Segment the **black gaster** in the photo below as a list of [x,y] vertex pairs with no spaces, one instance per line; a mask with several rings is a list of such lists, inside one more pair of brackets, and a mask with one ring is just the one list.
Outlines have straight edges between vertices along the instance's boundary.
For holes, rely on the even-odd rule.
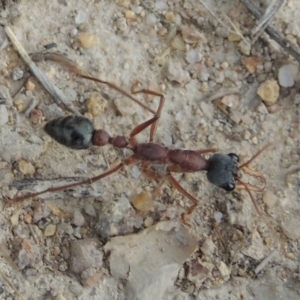
[[44,130],[54,139],[61,144],[70,148],[75,149],[86,149],[92,145],[92,138],[95,131],[94,126],[92,122],[86,118],[78,116],[68,116],[66,117],[61,117],[50,121],[45,125]]
[[227,191],[231,191],[235,189],[235,180],[237,176],[239,158],[236,154],[232,153],[226,155],[217,153],[211,156],[208,160],[208,170],[206,175],[209,182]]

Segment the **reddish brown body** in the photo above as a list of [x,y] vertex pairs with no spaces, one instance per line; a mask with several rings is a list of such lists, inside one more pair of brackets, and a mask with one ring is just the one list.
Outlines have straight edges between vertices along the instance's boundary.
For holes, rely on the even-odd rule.
[[154,143],[140,143],[133,149],[132,149],[138,159],[151,162],[157,164],[171,164],[176,165],[180,168],[182,172],[196,172],[202,170],[207,170],[208,166],[207,160],[196,151],[188,150],[178,150],[180,149],[173,150]]

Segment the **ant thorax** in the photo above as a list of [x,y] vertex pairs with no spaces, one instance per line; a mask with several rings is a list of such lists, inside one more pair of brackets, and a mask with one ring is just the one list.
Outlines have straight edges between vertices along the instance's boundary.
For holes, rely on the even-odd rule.
[[218,153],[211,156],[208,160],[209,167],[206,175],[209,182],[227,191],[231,191],[235,189],[235,181],[237,177],[239,157],[235,153],[223,154]]

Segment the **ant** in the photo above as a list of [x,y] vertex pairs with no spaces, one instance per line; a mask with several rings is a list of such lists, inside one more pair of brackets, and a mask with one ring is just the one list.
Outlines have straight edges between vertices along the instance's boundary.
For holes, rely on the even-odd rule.
[[[171,182],[172,186],[189,199],[193,203],[182,215],[183,222],[188,225],[184,219],[184,215],[188,215],[192,213],[197,205],[197,199],[183,188],[177,180],[171,175],[174,173],[206,171],[207,180],[214,185],[227,191],[232,191],[236,188],[242,188],[247,190],[259,214],[261,213],[252,194],[251,190],[259,192],[263,191],[266,184],[266,180],[262,174],[248,168],[250,163],[270,145],[267,145],[255,154],[252,158],[238,167],[239,159],[238,154],[232,153],[227,154],[215,153],[208,159],[204,158],[201,154],[212,152],[216,152],[216,149],[192,150],[171,149],[160,145],[153,142],[165,100],[164,95],[160,93],[146,89],[136,90],[138,82],[133,85],[131,89],[131,94],[112,83],[83,74],[73,63],[59,53],[43,53],[42,56],[38,53],[31,56],[36,60],[51,60],[57,62],[66,68],[72,73],[79,77],[104,84],[119,92],[150,112],[154,115],[152,118],[135,127],[130,133],[128,138],[124,136],[111,137],[105,130],[96,130],[92,122],[88,119],[81,116],[73,116],[60,117],[50,121],[44,126],[44,130],[56,141],[65,146],[77,150],[89,148],[91,146],[97,146],[101,147],[109,144],[116,148],[132,150],[133,154],[114,167],[97,176],[82,181],[69,184],[62,186],[49,188],[43,191],[14,198],[10,201],[17,202],[49,192],[56,192],[85,184],[91,184],[116,172],[126,166],[142,162],[141,171],[149,178],[156,180],[161,179],[158,175],[148,168],[153,164],[162,164],[167,165],[165,177]],[[141,102],[132,95],[143,93],[159,97],[159,104],[156,112]],[[263,183],[263,187],[257,187],[241,181],[238,176],[239,170],[261,179]],[[149,142],[142,143],[138,143],[135,136],[144,130],[150,126],[150,135]]]

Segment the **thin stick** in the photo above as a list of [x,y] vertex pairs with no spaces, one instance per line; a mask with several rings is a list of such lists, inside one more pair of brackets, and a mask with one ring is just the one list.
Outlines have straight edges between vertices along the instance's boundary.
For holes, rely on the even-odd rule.
[[[300,52],[297,46],[291,42],[282,35],[276,31],[271,25],[267,26],[265,30],[268,35],[274,40],[283,48],[294,58],[300,63]],[[241,0],[241,1],[249,10],[254,16],[258,21],[262,16],[262,12],[254,6],[250,0]]]
[[261,18],[259,21],[259,22],[256,27],[252,31],[252,36],[255,38],[252,40],[252,44],[256,43],[255,42],[269,24],[270,22],[280,9],[286,2],[286,0],[272,0],[274,1],[270,4],[265,13]]
[[27,65],[30,70],[36,77],[41,83],[48,92],[54,99],[57,103],[62,103],[67,107],[68,107],[70,111],[77,115],[81,115],[77,109],[73,106],[64,94],[58,87],[53,84],[51,80],[47,77],[43,71],[39,68],[37,66],[31,59],[24,48],[18,40],[12,31],[9,26],[5,26],[5,31],[7,35],[18,52],[21,57]]
[[271,261],[277,252],[275,250],[273,251],[272,251],[270,255],[269,255],[256,267],[255,271],[254,271],[256,275],[264,268],[265,268],[267,264]]
[[0,272],[1,276],[6,283],[12,288],[19,298],[19,299],[24,300],[25,300],[25,299],[18,290],[15,286],[4,273],[1,269]]
[[[204,7],[219,23],[230,33],[238,34],[239,35],[243,38],[243,36],[239,30],[234,26],[233,25],[234,31],[232,30],[219,18],[217,16],[209,7],[205,1],[201,0],[198,1],[204,6]],[[227,21],[229,20],[232,27],[233,24],[227,16]]]

